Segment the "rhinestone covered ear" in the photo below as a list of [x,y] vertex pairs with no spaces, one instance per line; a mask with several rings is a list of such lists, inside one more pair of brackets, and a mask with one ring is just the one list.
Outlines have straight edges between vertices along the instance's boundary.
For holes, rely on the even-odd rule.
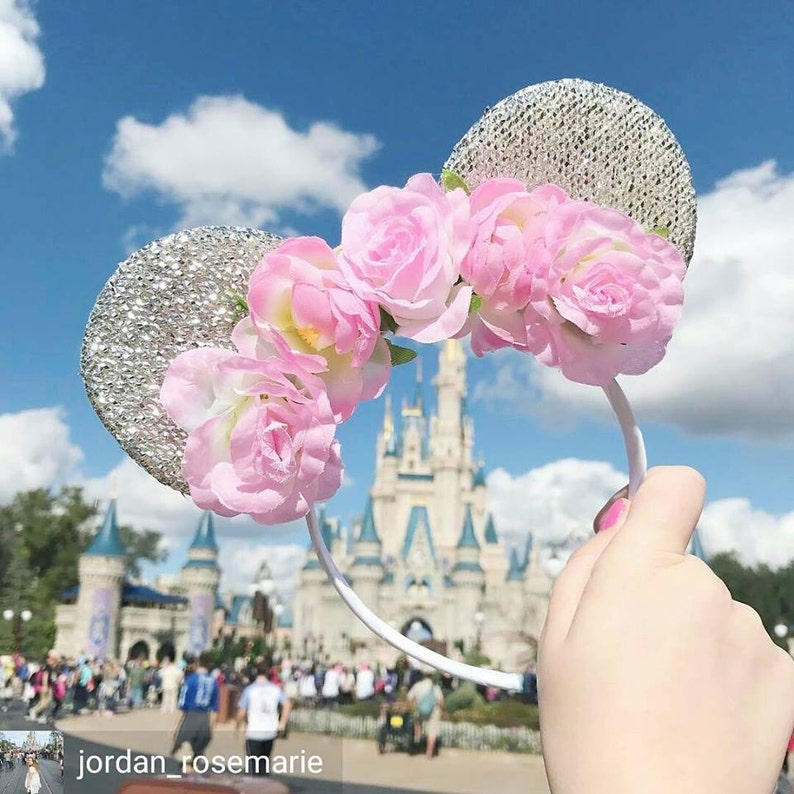
[[692,257],[696,224],[696,200],[690,167],[677,140],[661,118],[634,97],[606,86],[574,78],[528,86],[488,109],[456,145],[444,167],[460,176],[472,190],[489,177],[511,177],[523,181],[529,189],[548,182],[560,186],[573,198],[619,209],[648,229],[666,229],[669,240],[679,249],[687,265]]
[[86,327],[81,357],[81,370],[88,396],[99,418],[131,458],[160,482],[184,493],[189,492],[180,470],[187,435],[167,415],[158,400],[166,368],[179,353],[202,345],[234,349],[229,338],[239,316],[238,299],[246,294],[248,277],[264,255],[282,242],[279,236],[257,230],[228,227],[202,227],[171,234],[138,250],[121,263],[98,297]]

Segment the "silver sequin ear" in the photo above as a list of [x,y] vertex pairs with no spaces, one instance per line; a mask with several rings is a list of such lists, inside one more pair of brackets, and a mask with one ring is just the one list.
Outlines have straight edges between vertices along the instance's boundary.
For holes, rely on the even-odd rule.
[[490,177],[511,177],[520,179],[530,188],[551,182],[565,189],[571,197],[619,209],[647,228],[667,227],[670,241],[675,244],[688,264],[692,257],[696,224],[696,200],[690,167],[677,140],[660,117],[632,96],[605,86],[581,80],[568,79],[529,86],[488,109],[455,147],[444,167],[461,176],[472,189]]
[[202,345],[233,349],[230,337],[238,316],[236,295],[246,295],[248,277],[264,254],[281,244],[278,236],[257,230],[222,227],[202,227],[171,234],[144,247],[121,263],[98,297],[85,331],[81,359],[81,371],[89,399],[101,420],[131,458],[161,482],[182,492],[189,491],[180,471],[186,434],[171,421],[159,403],[159,394],[166,368],[177,354]]

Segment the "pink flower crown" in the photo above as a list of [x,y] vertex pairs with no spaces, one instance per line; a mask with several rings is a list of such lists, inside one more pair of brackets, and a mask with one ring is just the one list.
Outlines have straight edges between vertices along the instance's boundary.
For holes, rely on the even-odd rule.
[[229,516],[245,513],[264,525],[304,518],[316,501],[329,499],[341,485],[342,469],[336,425],[350,418],[360,401],[381,395],[394,365],[409,361],[416,353],[391,341],[387,334],[427,344],[469,334],[475,355],[509,346],[526,352],[578,382],[606,387],[617,374],[642,374],[661,360],[681,312],[686,263],[663,229],[646,230],[621,211],[571,199],[563,189],[549,183],[528,191],[518,179],[486,179],[471,194],[461,178],[447,170],[440,185],[427,173],[411,177],[404,188],[383,186],[355,198],[342,220],[341,245],[335,250],[319,237],[292,237],[264,256],[249,278],[246,298],[239,303],[246,313],[230,335],[235,351],[208,346],[180,353],[168,368],[159,397],[168,414],[187,434],[182,471],[196,505]]

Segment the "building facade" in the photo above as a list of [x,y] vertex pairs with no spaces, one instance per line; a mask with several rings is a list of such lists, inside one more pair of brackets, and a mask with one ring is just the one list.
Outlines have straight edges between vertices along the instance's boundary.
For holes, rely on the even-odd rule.
[[90,546],[79,560],[79,584],[64,593],[64,602],[56,608],[56,649],[67,656],[124,659],[135,656],[180,658],[186,652],[198,653],[211,646],[224,610],[218,599],[219,568],[217,562],[218,552],[212,512],[203,513],[188,553],[188,558],[176,582],[166,591],[125,580],[125,554],[118,530],[116,500],[112,498],[101,527]]
[[[92,543],[79,560],[79,584],[64,592],[64,602],[56,607],[56,650],[69,657],[126,659],[137,656],[180,658],[186,653],[195,655],[232,637],[252,639],[263,636],[262,626],[254,614],[254,582],[246,594],[219,595],[220,570],[214,516],[209,510],[203,513],[187,553],[187,560],[177,575],[159,577],[155,587],[129,581],[125,577],[125,554],[118,527],[116,499],[111,499],[102,523]],[[290,648],[291,610],[280,606],[268,639],[282,649]]]
[[[395,629],[442,652],[479,651],[503,668],[519,670],[530,661],[545,617],[551,580],[543,570],[531,534],[522,548],[506,548],[489,511],[484,469],[473,457],[474,426],[466,410],[466,357],[460,342],[449,339],[440,351],[438,373],[435,379],[436,409],[431,416],[426,410],[419,369],[414,400],[404,403],[396,423],[388,394],[384,419],[376,444],[374,478],[363,516],[348,532],[321,510],[319,518],[325,540],[338,564],[362,600]],[[301,573],[294,610],[292,645],[295,655],[349,663],[361,661],[392,663],[398,652],[376,638],[342,603],[311,550]]]

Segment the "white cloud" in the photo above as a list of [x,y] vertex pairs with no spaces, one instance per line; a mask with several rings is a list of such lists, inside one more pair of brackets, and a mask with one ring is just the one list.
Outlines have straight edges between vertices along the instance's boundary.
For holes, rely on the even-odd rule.
[[753,507],[746,498],[730,498],[716,501],[707,505],[700,522],[701,537],[707,555],[712,556],[721,552],[736,552],[737,558],[747,565],[765,563],[774,568],[786,565],[794,556],[794,512],[777,516]]
[[627,476],[606,462],[581,460],[569,458],[555,461],[515,477],[500,467],[488,475],[489,508],[493,514],[497,530],[508,543],[518,543],[531,531],[537,543],[563,543],[573,533],[590,533],[593,519],[609,497],[627,483]]
[[62,409],[53,407],[21,411],[17,413],[0,414],[0,503],[10,500],[16,492],[59,485],[74,477],[83,456],[81,450],[70,440],[70,432]]
[[45,74],[44,57],[36,42],[39,36],[40,30],[28,0],[0,0],[0,152],[9,152],[13,147],[17,134],[14,123],[13,101],[24,94],[40,88],[44,84]]
[[[757,167],[733,173],[700,198],[698,232],[695,255],[685,282],[685,312],[662,363],[645,375],[621,380],[641,421],[653,420],[673,424],[692,434],[791,440],[794,435],[794,292],[793,262],[794,238],[794,174],[781,175],[772,161]],[[504,355],[493,383],[475,385],[476,398],[503,402],[523,412],[533,411],[549,418],[579,411],[606,414],[605,399],[599,390],[568,382],[557,371],[540,366],[529,357]],[[540,401],[527,400],[534,393]]]
[[[139,529],[150,529],[162,534],[165,547],[172,550],[185,540],[193,536],[197,528],[202,512],[189,498],[160,483],[130,459],[126,457],[105,476],[83,480],[82,484],[87,498],[98,502],[104,507],[111,493],[116,493],[119,521]],[[289,537],[298,530],[298,523],[264,527],[244,515],[229,519],[215,516],[216,532],[221,545],[225,539],[246,540],[254,544],[257,540]]]
[[281,112],[255,104],[239,96],[200,96],[185,113],[173,113],[160,124],[149,124],[129,116],[119,120],[111,151],[107,157],[103,177],[105,187],[126,197],[152,190],[162,201],[177,204],[181,211],[180,227],[210,224],[279,228],[281,210],[309,213],[322,207],[343,211],[354,196],[367,189],[359,175],[361,163],[376,151],[378,144],[372,135],[350,133],[329,122],[313,122],[305,131],[291,128]]
[[[521,543],[527,532],[532,531],[536,543],[563,543],[571,535],[590,536],[593,518],[613,493],[626,484],[627,476],[606,462],[562,459],[515,476],[502,469],[496,469],[488,476],[489,508],[493,513],[497,528],[508,543]],[[733,552],[744,565],[766,564],[774,568],[785,565],[794,558],[794,512],[777,515],[755,508],[746,498],[729,498],[707,503],[699,523],[700,538],[708,557],[723,552]]]

